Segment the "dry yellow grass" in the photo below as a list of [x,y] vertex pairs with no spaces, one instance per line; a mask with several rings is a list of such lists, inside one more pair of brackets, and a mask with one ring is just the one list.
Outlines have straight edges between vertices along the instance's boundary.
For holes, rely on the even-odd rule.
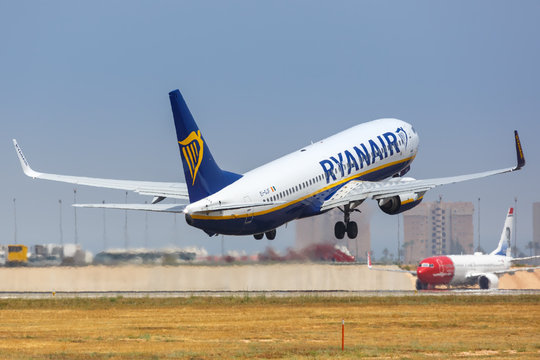
[[[465,296],[449,296],[362,298],[305,297],[295,298],[210,298],[140,299],[117,298],[105,299],[0,300],[0,358],[27,359],[143,359],[275,358],[385,358],[416,359],[420,358],[531,359],[540,357],[540,318],[539,296]],[[341,351],[341,319],[345,319],[345,352]]]

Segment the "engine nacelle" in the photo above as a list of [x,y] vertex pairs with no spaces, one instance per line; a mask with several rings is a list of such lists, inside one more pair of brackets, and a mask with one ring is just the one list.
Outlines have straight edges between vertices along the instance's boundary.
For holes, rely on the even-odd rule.
[[498,287],[499,279],[497,275],[489,273],[490,274],[481,275],[478,279],[478,283],[481,289],[499,288]]
[[409,193],[405,194],[401,194],[393,197],[380,199],[378,202],[380,209],[385,213],[391,215],[399,214],[416,206],[422,201],[423,197],[419,197],[417,193]]

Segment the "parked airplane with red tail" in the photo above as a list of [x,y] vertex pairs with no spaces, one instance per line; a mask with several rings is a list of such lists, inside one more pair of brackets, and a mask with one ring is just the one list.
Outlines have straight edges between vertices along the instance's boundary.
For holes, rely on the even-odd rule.
[[385,271],[404,272],[417,276],[416,285],[416,289],[420,290],[431,289],[438,285],[459,286],[473,285],[478,284],[481,289],[498,288],[499,276],[509,273],[512,274],[517,271],[532,271],[538,267],[533,267],[511,268],[512,263],[518,261],[540,258],[540,256],[536,256],[519,258],[512,258],[511,253],[511,237],[513,230],[514,219],[513,208],[510,208],[508,212],[499,243],[496,249],[489,254],[483,254],[479,252],[473,254],[457,255],[442,255],[430,257],[422,260],[419,264],[416,271],[410,271],[398,269],[385,269],[372,267],[370,254],[368,252],[368,267],[373,270]]

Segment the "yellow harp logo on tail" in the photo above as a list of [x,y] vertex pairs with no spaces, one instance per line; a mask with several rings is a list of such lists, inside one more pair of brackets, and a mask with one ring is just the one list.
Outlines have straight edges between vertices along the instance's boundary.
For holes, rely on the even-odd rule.
[[192,179],[192,184],[193,186],[200,166],[203,158],[203,142],[201,136],[200,130],[198,130],[196,134],[194,131],[189,134],[189,136],[182,141],[179,141],[179,144],[182,145],[181,149],[183,157],[188,165]]

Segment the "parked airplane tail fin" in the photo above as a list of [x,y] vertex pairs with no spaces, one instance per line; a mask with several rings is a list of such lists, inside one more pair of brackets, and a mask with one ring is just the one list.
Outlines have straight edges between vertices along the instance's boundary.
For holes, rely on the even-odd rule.
[[508,214],[507,214],[505,222],[501,236],[498,246],[490,255],[494,255],[511,256],[511,238],[513,231],[514,218],[513,217],[513,208],[509,208]]
[[179,90],[174,90],[169,93],[170,99],[183,166],[189,195],[190,202],[195,202],[216,192],[229,185],[240,178],[241,175],[221,170],[215,161],[202,135]]

